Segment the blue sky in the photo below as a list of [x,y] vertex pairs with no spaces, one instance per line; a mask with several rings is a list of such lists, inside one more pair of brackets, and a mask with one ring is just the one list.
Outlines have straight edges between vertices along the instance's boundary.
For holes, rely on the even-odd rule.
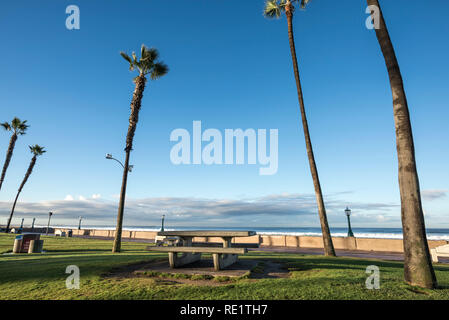
[[[0,223],[4,223],[30,159],[27,145],[38,143],[49,151],[40,159],[21,196],[15,218],[45,217],[47,210],[53,210],[55,223],[75,223],[79,215],[96,224],[114,225],[122,172],[117,163],[104,159],[106,152],[122,159],[134,76],[118,53],[138,51],[142,43],[159,49],[162,59],[170,68],[169,74],[158,81],[149,83],[145,91],[131,161],[136,167],[129,177],[125,225],[152,225],[164,211],[175,225],[203,224],[214,226],[319,226],[305,148],[289,51],[285,19],[270,21],[262,16],[263,1],[81,1],[6,1],[0,5],[0,36],[3,48],[0,54],[0,121],[9,121],[15,116],[27,120],[31,126],[27,135],[19,138],[0,196]],[[386,70],[374,32],[365,28],[366,1],[312,1],[306,11],[297,10],[294,23],[297,50],[311,135],[331,226],[345,226],[343,211],[346,205],[353,208],[355,226],[400,227],[400,212],[392,103]],[[448,210],[449,171],[447,166],[449,133],[447,129],[449,84],[447,0],[434,0],[432,6],[404,0],[388,1],[381,2],[403,75],[411,114],[426,221],[428,227],[449,227]],[[174,166],[168,156],[174,143],[169,140],[171,131],[179,127],[191,131],[194,120],[202,121],[203,129],[279,129],[279,167],[276,175],[262,177],[258,173],[259,165]],[[80,7],[80,30],[67,30],[65,8],[72,3]],[[0,133],[1,162],[7,149],[10,134]]]

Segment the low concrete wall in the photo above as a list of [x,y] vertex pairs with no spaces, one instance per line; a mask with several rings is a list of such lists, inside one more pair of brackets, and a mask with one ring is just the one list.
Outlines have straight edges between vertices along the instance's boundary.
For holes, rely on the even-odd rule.
[[[276,246],[285,247],[308,248],[323,248],[323,241],[322,237],[316,236],[295,236],[273,235],[255,235],[257,236],[233,238],[233,243],[239,243],[258,244],[261,246]],[[335,249],[348,250],[379,251],[377,252],[403,252],[403,243],[402,239],[357,238],[351,237],[334,237],[332,238]],[[149,231],[130,231],[126,230],[122,232],[123,239],[139,239],[154,240],[156,236],[157,232]],[[72,229],[74,235],[83,235],[103,237],[115,237],[115,230],[108,230],[84,229],[80,230]],[[217,237],[194,237],[193,242],[222,242],[222,239]],[[449,241],[443,240],[429,240],[428,243],[430,249],[443,245],[449,244]],[[68,229],[58,229],[67,232]]]

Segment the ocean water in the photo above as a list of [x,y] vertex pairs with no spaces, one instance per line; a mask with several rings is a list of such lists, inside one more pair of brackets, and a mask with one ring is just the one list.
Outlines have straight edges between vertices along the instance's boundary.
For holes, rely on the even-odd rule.
[[[180,226],[174,227],[166,226],[165,231],[184,230],[248,230],[255,231],[259,234],[272,235],[314,236],[322,236],[321,229],[318,227],[225,227],[196,227]],[[356,238],[374,238],[397,239],[402,239],[402,228],[352,228]],[[449,240],[449,229],[427,228],[427,238],[430,240]],[[123,229],[125,230],[134,231],[160,231],[160,226],[128,226]],[[343,237],[347,236],[347,228],[331,228],[331,234],[335,237]],[[91,229],[114,230],[116,227],[106,226],[83,225],[82,229]],[[78,226],[56,226],[59,227],[76,229]]]

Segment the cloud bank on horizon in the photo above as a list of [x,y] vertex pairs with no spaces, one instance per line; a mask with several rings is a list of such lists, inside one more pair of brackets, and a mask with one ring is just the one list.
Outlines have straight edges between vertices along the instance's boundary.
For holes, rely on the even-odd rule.
[[[218,199],[175,197],[166,197],[135,199],[130,198],[126,201],[125,226],[155,226],[160,224],[160,218],[162,214],[166,215],[168,224],[175,226],[221,227],[234,227],[238,226],[249,227],[308,227],[319,226],[315,196],[311,194],[298,194],[284,193],[255,198],[233,199]],[[117,201],[107,200],[102,199],[100,194],[94,194],[90,197],[67,195],[64,200],[56,200],[36,202],[22,202],[18,204],[13,223],[20,223],[21,218],[37,218],[37,224],[45,222],[49,211],[55,212],[52,218],[52,225],[77,225],[79,216],[83,216],[84,224],[102,226],[115,226],[117,210]],[[393,203],[382,203],[348,202],[343,199],[345,192],[326,196],[326,207],[330,225],[335,227],[346,226],[346,219],[343,211],[347,205],[352,209],[351,220],[354,226],[365,227],[400,227],[400,205]],[[446,195],[446,190],[427,190],[422,192],[424,199],[429,201],[439,199]],[[1,224],[6,221],[11,204],[7,202],[0,202],[0,210],[2,218]],[[434,227],[439,225],[440,217],[432,215]],[[426,212],[427,219],[431,216]]]
[[[137,199],[128,199],[126,203],[125,224],[131,226],[150,226],[159,224],[161,215],[165,214],[169,223],[175,226],[251,226],[296,226],[319,226],[315,196],[311,194],[275,194],[258,198],[234,199],[219,199],[168,197]],[[22,218],[29,218],[36,217],[44,222],[49,210],[54,212],[52,219],[55,225],[75,225],[81,215],[86,224],[95,225],[114,226],[117,212],[117,201],[103,200],[98,193],[88,198],[81,196],[77,198],[71,195],[67,195],[64,200],[58,200],[35,202],[22,202],[18,204],[15,216],[16,223]],[[398,222],[398,217],[394,217],[394,213],[399,211],[398,205],[389,203],[348,203],[338,198],[341,194],[328,196],[326,204],[329,218],[332,223],[346,223],[343,211],[348,204],[353,211],[353,222],[361,221],[365,223],[384,222]],[[0,210],[5,221],[11,204],[7,202],[0,202]]]

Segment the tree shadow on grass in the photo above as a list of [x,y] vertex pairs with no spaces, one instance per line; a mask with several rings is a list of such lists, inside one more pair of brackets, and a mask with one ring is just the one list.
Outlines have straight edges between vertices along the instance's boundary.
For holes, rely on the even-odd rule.
[[54,254],[61,253],[75,253],[80,252],[84,253],[93,252],[99,252],[108,253],[112,251],[109,249],[86,249],[80,248],[78,249],[64,249],[66,250],[56,249],[55,250],[49,249],[45,250],[46,253],[50,253]]
[[305,258],[298,257],[297,259],[285,258],[280,258],[279,260],[284,262],[286,265],[300,268],[301,270],[318,269],[344,269],[361,270],[365,270],[367,266],[371,265],[375,265],[381,268],[402,269],[404,264],[401,262],[392,262],[377,260],[370,260],[356,259],[346,258],[342,259],[338,258],[329,258],[325,257],[317,258],[303,257]]
[[71,265],[75,265],[80,268],[81,280],[83,277],[98,276],[114,267],[123,266],[140,262],[147,262],[158,258],[158,256],[146,254],[136,255],[128,255],[124,254],[110,255],[91,255],[89,254],[77,256],[51,255],[52,256],[41,255],[40,257],[34,256],[24,256],[25,259],[18,260],[10,259],[3,260],[0,266],[0,283],[31,280],[49,281],[61,279],[64,279],[69,275],[65,273],[67,266]]

